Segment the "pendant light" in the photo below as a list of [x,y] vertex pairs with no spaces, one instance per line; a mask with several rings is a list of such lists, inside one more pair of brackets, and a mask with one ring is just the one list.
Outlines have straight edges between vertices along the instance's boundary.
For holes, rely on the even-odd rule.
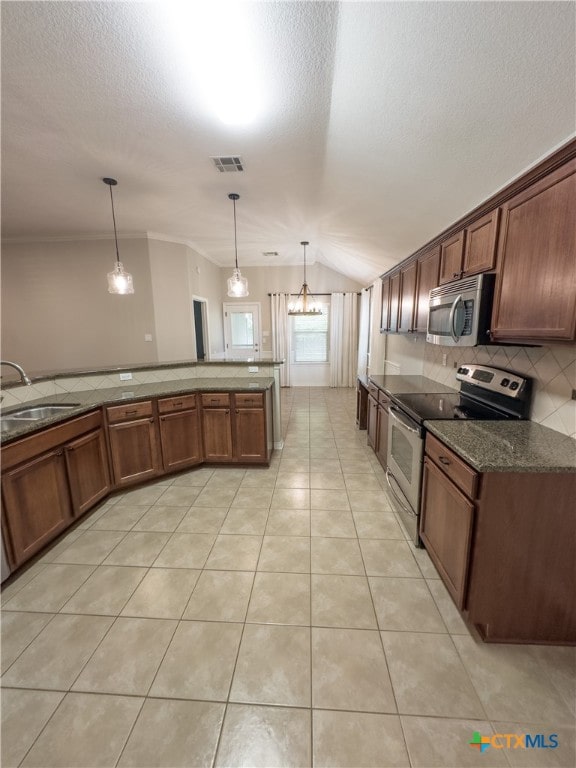
[[319,306],[314,302],[313,295],[309,292],[306,280],[306,247],[310,243],[307,241],[301,241],[304,251],[304,280],[302,286],[295,302],[291,302],[288,307],[288,315],[321,315],[322,312]]
[[114,269],[107,274],[108,286],[108,292],[112,294],[120,294],[122,295],[134,293],[133,280],[132,275],[124,270],[123,264],[119,260],[118,242],[112,188],[119,182],[112,178],[103,178],[102,181],[109,186],[111,202],[116,252],[116,265]]
[[234,298],[240,298],[249,296],[247,278],[242,277],[238,264],[237,243],[236,208],[236,202],[240,196],[235,193],[229,193],[228,198],[233,201],[234,217],[234,232],[235,254],[235,267],[232,275],[227,281],[228,288],[227,295]]

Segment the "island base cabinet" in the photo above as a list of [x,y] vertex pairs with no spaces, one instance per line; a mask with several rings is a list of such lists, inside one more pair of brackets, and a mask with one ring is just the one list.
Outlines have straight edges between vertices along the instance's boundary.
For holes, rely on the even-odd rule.
[[232,431],[230,411],[229,407],[220,408],[216,407],[204,408],[202,413],[204,450],[205,458],[207,462],[229,463],[233,461],[232,438]]
[[155,421],[153,417],[109,425],[108,434],[113,475],[116,488],[137,483],[156,476],[160,473],[160,466],[157,435]]
[[427,457],[424,462],[422,515],[420,530],[420,535],[427,551],[458,608],[462,610],[465,606],[466,588],[472,528],[474,515],[474,506],[458,489]]
[[192,466],[203,461],[198,411],[194,409],[159,416],[159,421],[164,472],[168,472]]
[[110,490],[110,475],[108,467],[108,457],[105,439],[102,430],[98,429],[68,444],[65,448],[65,456],[74,516],[80,516],[103,498],[107,496]]
[[267,455],[265,412],[263,408],[245,408],[241,407],[235,409],[235,459],[241,463],[260,463],[266,460]]
[[3,510],[6,520],[9,555],[12,568],[16,568],[39,551],[60,533],[68,527],[72,519],[72,507],[68,488],[65,457],[63,448],[57,448],[4,473],[2,484]]

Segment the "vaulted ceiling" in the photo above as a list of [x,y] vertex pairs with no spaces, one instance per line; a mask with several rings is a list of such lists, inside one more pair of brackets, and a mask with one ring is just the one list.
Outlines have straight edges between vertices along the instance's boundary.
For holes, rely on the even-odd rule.
[[[179,3],[163,2],[6,2],[2,4],[2,193],[3,236],[12,239],[111,234],[110,194],[100,178],[116,177],[115,200],[119,231],[124,234],[150,232],[187,242],[222,267],[234,263],[231,193],[236,191],[240,266],[300,263],[302,239],[311,241],[308,256],[365,284],[423,244],[558,145],[575,135],[575,6],[574,2],[220,2],[213,0]],[[241,156],[244,171],[223,174],[214,167],[212,156]]]

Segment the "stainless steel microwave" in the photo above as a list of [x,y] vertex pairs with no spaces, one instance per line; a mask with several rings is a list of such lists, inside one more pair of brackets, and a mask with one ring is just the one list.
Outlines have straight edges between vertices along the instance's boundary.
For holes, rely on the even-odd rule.
[[489,335],[495,275],[491,273],[484,273],[441,286],[430,291],[428,322],[426,339],[429,343],[446,346],[469,347],[491,343]]

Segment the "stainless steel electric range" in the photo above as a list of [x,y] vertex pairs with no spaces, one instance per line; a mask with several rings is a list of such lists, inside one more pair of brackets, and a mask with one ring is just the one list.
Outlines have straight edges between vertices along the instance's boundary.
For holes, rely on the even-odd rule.
[[425,420],[463,420],[528,419],[532,380],[503,369],[473,364],[465,364],[458,368],[456,378],[461,382],[459,393],[449,394],[440,393],[392,394],[389,412],[387,465],[386,476],[394,501],[394,505],[405,527],[416,546],[421,546],[419,535],[419,520],[425,433]]

